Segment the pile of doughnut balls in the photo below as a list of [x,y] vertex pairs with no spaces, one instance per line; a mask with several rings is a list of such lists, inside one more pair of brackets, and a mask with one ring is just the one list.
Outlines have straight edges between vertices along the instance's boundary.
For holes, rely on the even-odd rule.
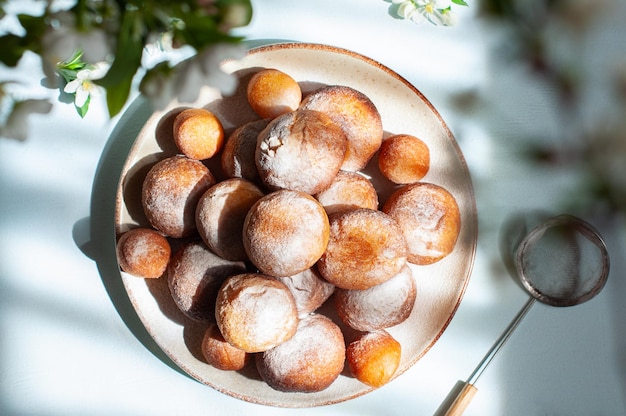
[[[118,239],[117,254],[122,271],[144,278],[166,278],[174,302],[189,319],[207,323],[201,349],[207,363],[224,371],[239,371],[252,360],[261,378],[274,389],[285,392],[318,392],[330,386],[347,365],[352,376],[369,386],[378,387],[392,379],[400,364],[401,344],[385,330],[406,320],[415,305],[417,287],[408,263],[424,265],[436,262],[453,251],[460,229],[460,212],[454,197],[441,186],[421,181],[430,168],[429,148],[421,139],[404,133],[384,137],[380,114],[368,96],[346,85],[325,85],[304,96],[299,84],[283,71],[264,67],[253,74],[247,84],[247,102],[259,119],[246,123],[226,135],[219,119],[205,108],[185,108],[174,117],[173,138],[180,153],[156,162],[143,181],[141,202],[150,225],[125,231]],[[396,186],[379,209],[379,195],[369,178],[361,172],[377,155],[379,172]],[[221,181],[209,170],[207,160],[219,161]],[[322,304],[331,304],[333,314],[320,312]],[[186,241],[174,252],[171,241]]]

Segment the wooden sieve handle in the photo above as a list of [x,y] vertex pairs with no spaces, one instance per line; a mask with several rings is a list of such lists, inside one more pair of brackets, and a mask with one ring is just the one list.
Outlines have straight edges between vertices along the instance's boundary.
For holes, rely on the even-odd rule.
[[465,381],[459,380],[455,385],[446,398],[435,413],[434,416],[458,416],[462,415],[477,391],[477,388],[473,385]]

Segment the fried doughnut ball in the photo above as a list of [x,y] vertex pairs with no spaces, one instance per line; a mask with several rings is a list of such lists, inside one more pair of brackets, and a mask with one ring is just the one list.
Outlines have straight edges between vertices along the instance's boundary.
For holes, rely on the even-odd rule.
[[218,290],[226,278],[234,274],[246,272],[245,263],[230,261],[221,258],[208,249],[204,243],[200,241],[185,244],[175,253],[168,268],[168,284],[172,298],[181,312],[194,321],[205,322],[210,322],[214,320],[215,304]]
[[201,352],[207,363],[212,366],[221,370],[230,371],[238,371],[245,367],[249,358],[249,354],[229,344],[223,337],[215,323],[211,323],[206,330],[201,343]]
[[394,192],[385,203],[382,210],[395,220],[400,226],[408,244],[408,261],[415,264],[422,265],[435,263],[448,255],[454,248],[460,232],[461,224],[461,218],[459,208],[455,199],[449,191],[438,185],[427,183],[415,183],[417,184],[406,185]]
[[341,168],[348,171],[358,171],[364,168],[379,148],[383,137],[383,129],[381,117],[373,102],[363,93],[348,86],[335,85],[323,87],[311,93],[303,99],[300,108],[304,109],[320,111],[326,114],[342,128],[346,134],[348,145],[346,156]]
[[255,112],[262,118],[273,118],[294,110],[298,108],[302,98],[302,92],[298,83],[289,75],[279,70],[268,68],[259,71],[252,76],[247,86],[247,98],[250,105]]
[[430,166],[430,154],[428,146],[421,140],[415,136],[404,134],[400,134],[388,138],[383,141],[379,152],[378,163],[380,172],[388,179],[397,184],[405,184],[414,183],[422,179],[428,171]]
[[221,333],[226,341],[235,347],[250,353],[266,351],[288,340],[295,334],[299,321],[294,298],[288,288],[281,282],[271,277],[257,274],[246,273],[229,277],[223,284],[218,293],[215,310],[216,321]]
[[311,196],[305,193],[287,190],[282,190],[268,194],[257,201],[248,212],[244,224],[243,239],[244,247],[250,260],[262,273],[277,277],[291,276],[301,272],[313,266],[326,250],[329,236],[329,223],[327,215],[323,207]]
[[346,351],[347,361],[351,372],[354,377],[365,384],[377,388],[389,382],[396,373],[400,363],[401,357],[401,344],[387,332],[383,330],[373,332],[365,333],[349,344]]
[[335,293],[335,305],[339,316],[344,323],[357,330],[364,331],[372,331],[387,328],[401,323],[407,319],[413,309],[416,298],[416,285],[410,268],[407,263],[398,274],[385,282],[364,290],[353,290],[337,289]]
[[365,177],[357,172],[339,171],[329,186],[329,187],[317,194],[316,197],[329,214],[342,211],[360,208],[365,208],[377,210],[379,202],[377,193],[372,183]]
[[295,275],[287,277],[277,277],[277,279],[284,283],[291,291],[295,299],[298,312],[300,317],[310,314],[316,310],[332,295],[335,290],[335,286],[322,278],[315,266]]
[[326,316],[318,314],[312,314],[301,320],[298,326],[298,330],[292,338],[276,347],[256,356],[257,369],[265,382],[275,390],[286,392],[303,392],[308,393],[322,391],[332,384],[342,372],[345,362],[345,342],[340,328]]
[[284,189],[296,190],[310,194],[315,194],[328,187],[339,170],[343,162],[346,151],[346,140],[344,132],[327,116],[320,112],[300,110],[288,113],[278,117],[271,121],[265,129],[259,134],[255,157],[258,171],[264,184],[273,190]]
[[256,166],[255,155],[258,135],[269,123],[270,119],[262,119],[249,122],[237,128],[228,138],[224,146],[221,156],[221,163],[222,169],[225,175],[232,178],[238,177],[246,179],[254,183],[261,183],[260,177]]
[[221,150],[224,140],[224,129],[219,119],[211,112],[202,108],[191,108],[181,111],[175,118],[173,124],[173,135],[175,144],[183,154],[191,159],[200,160],[209,159]]
[[359,209],[330,215],[330,231],[328,247],[318,262],[318,268],[322,276],[328,281],[340,288],[347,289],[363,290],[384,282],[396,275],[406,263],[407,245],[401,230],[397,223],[389,216],[380,211],[368,209]]
[[149,171],[143,182],[142,193],[142,205],[148,220],[153,227],[169,237],[178,238],[191,236],[197,232],[195,220],[195,211],[197,203],[202,194],[217,181],[207,167],[200,161],[190,159],[182,155],[178,155],[158,161]]
[[210,249],[222,258],[230,260],[247,260],[242,238],[243,227],[246,215],[254,203],[265,194],[252,183],[246,180],[238,178],[233,178],[218,183],[207,190],[199,200],[196,210],[196,223],[200,236]]
[[168,240],[156,231],[148,228],[136,228],[125,232],[119,239],[116,246],[117,257],[120,266],[122,270],[132,275],[145,278],[157,278],[163,275],[167,268],[170,258],[171,252],[171,248]]

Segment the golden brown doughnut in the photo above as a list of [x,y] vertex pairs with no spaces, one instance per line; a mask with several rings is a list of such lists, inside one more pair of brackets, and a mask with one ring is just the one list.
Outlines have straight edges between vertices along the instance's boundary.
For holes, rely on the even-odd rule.
[[309,195],[301,192],[286,190],[281,190],[269,194],[258,200],[249,211],[244,222],[243,241],[245,249],[249,259],[262,273],[278,277],[291,276],[301,272],[313,266],[326,250],[329,236],[329,224],[327,214],[319,202]]
[[117,256],[119,264],[122,270],[135,276],[146,278],[157,278],[163,275],[167,268],[170,258],[171,252],[171,248],[168,240],[156,231],[148,228],[136,228],[128,231],[121,235],[117,243],[116,248]]
[[387,332],[383,330],[373,332],[365,333],[349,344],[346,351],[347,361],[351,372],[354,377],[365,384],[374,387],[379,387],[389,382],[396,373],[400,363],[401,357],[401,344]]
[[258,134],[266,127],[270,120],[268,119],[261,119],[249,122],[238,128],[229,136],[224,146],[221,156],[221,161],[222,169],[225,175],[232,178],[237,177],[243,178],[255,183],[261,183],[255,160],[255,156]]
[[199,200],[196,209],[196,223],[200,236],[210,249],[222,258],[230,260],[248,260],[243,244],[242,236],[244,221],[249,210],[256,201],[265,195],[256,185],[244,179],[232,178],[218,183],[207,190]]
[[274,118],[285,113],[296,110],[300,103],[302,98],[301,88],[298,83],[289,75],[279,70],[268,68],[259,71],[252,76],[247,85],[247,98],[250,105],[255,112],[263,118]]
[[341,168],[350,171],[358,171],[364,168],[379,148],[383,137],[383,130],[381,116],[372,101],[363,93],[347,86],[334,85],[320,88],[307,96],[302,101],[300,108],[304,109],[320,111],[326,114],[342,128],[346,134],[348,145],[346,156]]
[[436,262],[448,255],[453,250],[460,232],[461,220],[459,208],[455,199],[450,192],[438,185],[427,183],[415,183],[417,184],[406,185],[394,192],[385,203],[382,210],[394,219],[400,226],[408,244],[408,261],[415,264],[424,265]]
[[312,314],[301,320],[296,333],[291,339],[263,353],[256,356],[257,367],[262,378],[275,390],[287,392],[318,392],[324,390],[334,382],[343,370],[345,362],[345,342],[340,328],[328,318],[319,314]]
[[230,371],[235,371],[240,370],[245,367],[250,357],[246,352],[234,347],[224,339],[215,323],[210,323],[206,330],[201,343],[201,351],[208,364],[221,370]]
[[330,216],[330,229],[329,242],[326,250],[318,263],[318,268],[322,276],[328,281],[340,288],[349,289],[363,290],[384,282],[396,275],[405,265],[407,253],[407,246],[400,228],[392,218],[380,211],[367,209],[357,209],[334,214]]
[[182,313],[192,320],[204,322],[214,320],[215,304],[218,290],[226,278],[234,274],[246,272],[245,263],[230,261],[221,258],[209,250],[203,242],[197,241],[183,245],[173,256],[168,268],[168,284],[172,298]]
[[316,197],[329,214],[342,211],[359,208],[378,209],[378,196],[376,190],[371,182],[365,177],[357,172],[339,171],[329,187],[317,194]]
[[289,189],[314,194],[328,187],[342,165],[346,151],[346,140],[344,132],[327,116],[320,112],[304,110],[300,110],[285,114],[274,119],[268,125],[259,135],[257,143],[255,158],[258,171],[263,182],[271,189]]
[[157,162],[149,171],[143,183],[142,192],[142,206],[151,226],[160,231],[167,236],[177,238],[190,236],[196,233],[195,214],[196,205],[201,195],[211,186],[215,183],[215,178],[206,166],[199,161],[190,159],[180,154]]
[[378,163],[380,172],[388,179],[397,184],[405,184],[414,183],[422,179],[428,171],[430,166],[430,154],[428,146],[421,140],[415,136],[404,134],[389,137],[383,141],[379,152]]
[[202,108],[191,108],[181,111],[175,118],[173,124],[173,135],[175,143],[178,148],[183,154],[191,159],[201,160],[208,159],[215,155],[222,147],[224,140],[224,129],[219,119],[211,112]]
[[407,319],[413,309],[416,298],[416,285],[410,268],[407,263],[399,273],[387,281],[364,290],[353,290],[337,289],[335,295],[335,303],[338,314],[342,321],[354,329],[362,331],[372,331],[387,328],[399,324]]
[[233,346],[247,352],[261,352],[274,347],[288,340],[295,334],[298,324],[298,316],[295,301],[289,289],[281,282],[271,277],[258,274],[245,273],[229,277],[223,284],[218,293],[215,311],[216,321],[222,335]]
[[277,279],[284,283],[290,290],[294,297],[298,311],[300,317],[310,314],[316,310],[331,296],[336,287],[322,278],[315,266],[295,275],[287,277],[277,277]]

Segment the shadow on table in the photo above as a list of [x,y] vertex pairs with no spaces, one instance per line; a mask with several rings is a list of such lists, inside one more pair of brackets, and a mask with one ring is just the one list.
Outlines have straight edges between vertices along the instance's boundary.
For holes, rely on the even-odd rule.
[[116,258],[115,246],[116,242],[114,221],[116,193],[122,167],[140,129],[152,113],[151,108],[141,96],[131,104],[112,132],[106,144],[96,170],[93,184],[90,217],[78,222],[75,226],[74,234],[78,232],[77,227],[90,234],[88,241],[80,247],[85,254],[95,261],[104,286],[114,306],[127,327],[140,342],[155,356],[170,367],[180,373],[186,375],[160,348],[150,335],[139,318],[129,298],[122,281]]

